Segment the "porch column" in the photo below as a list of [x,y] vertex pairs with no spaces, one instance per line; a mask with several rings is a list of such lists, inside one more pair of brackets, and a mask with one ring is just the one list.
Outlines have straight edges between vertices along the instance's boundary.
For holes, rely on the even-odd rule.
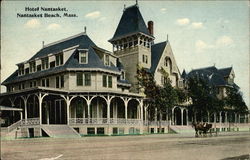
[[128,104],[128,100],[124,100],[125,110],[125,119],[127,123],[127,110]]
[[225,123],[228,123],[227,112],[225,112]]
[[186,108],[186,124],[188,127],[188,110]]
[[[172,110],[171,120],[172,118],[172,123],[175,123],[174,122],[174,107]],[[171,121],[170,124],[171,126]],[[174,125],[175,124],[173,124],[173,125]]]
[[216,123],[217,116],[215,112],[214,115],[214,123]]
[[141,100],[140,105],[140,113],[142,124],[143,122],[143,100]]
[[155,112],[154,117],[155,122],[157,122],[157,108],[155,108]]
[[207,117],[208,115],[207,120],[209,124],[210,122],[210,112],[208,112],[208,113]]
[[47,117],[47,124],[49,124],[49,107],[50,106],[46,105]]
[[245,113],[244,118],[244,123],[247,123],[247,115]]
[[20,111],[20,120],[22,120],[23,116],[22,111]]
[[234,113],[234,123],[237,123],[237,115],[238,114]]
[[87,114],[89,120],[90,118],[90,107],[91,101],[89,99],[87,102]]
[[40,92],[38,97],[39,101],[39,122],[41,126],[42,123],[42,96]]
[[111,102],[109,98],[107,101],[107,122],[109,125],[110,121],[110,102]]
[[24,98],[23,101],[24,99],[24,113],[25,121],[27,121],[27,99]]
[[220,130],[221,131],[222,118],[222,112],[219,112],[219,118]]
[[181,124],[183,127],[183,108],[181,108]]

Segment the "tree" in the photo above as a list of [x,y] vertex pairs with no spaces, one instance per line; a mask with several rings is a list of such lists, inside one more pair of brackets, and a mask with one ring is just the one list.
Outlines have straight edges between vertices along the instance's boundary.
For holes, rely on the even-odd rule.
[[194,77],[189,77],[187,82],[188,86],[187,88],[189,97],[191,97],[193,102],[191,106],[192,109],[194,114],[197,112],[198,112],[201,120],[202,120],[202,117],[207,116],[207,112],[211,112],[209,113],[215,112],[219,110],[222,110],[224,105],[222,100],[218,99],[218,98],[216,94],[216,87],[213,85],[208,83],[208,81],[203,78],[202,78],[199,76],[192,76]]
[[226,107],[230,107],[227,109],[234,111],[234,112],[243,113],[245,114],[248,113],[248,109],[243,99],[242,94],[239,90],[240,89],[238,89],[234,87],[229,87],[228,89],[227,87],[226,93],[227,95],[225,99],[224,98]]
[[171,82],[171,81],[168,76],[168,74],[163,68],[161,69],[162,75],[163,75],[165,80],[164,85],[163,87],[156,84],[153,74],[149,72],[144,68],[138,68],[137,77],[139,84],[139,89],[143,90],[148,100],[149,106],[150,116],[150,120],[152,120],[155,114],[155,108],[156,110],[157,108],[157,112],[156,114],[159,115],[160,119],[160,131],[161,129],[161,122],[162,116],[165,112],[167,115],[171,112],[168,111],[175,106],[178,102],[179,101],[183,100],[181,90],[178,90],[172,87]]

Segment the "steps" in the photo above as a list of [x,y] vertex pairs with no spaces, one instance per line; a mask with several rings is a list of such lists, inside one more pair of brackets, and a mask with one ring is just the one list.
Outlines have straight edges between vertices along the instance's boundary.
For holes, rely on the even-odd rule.
[[195,134],[195,130],[196,129],[192,128],[192,126],[184,126],[176,125],[172,125],[171,124],[170,129],[176,133],[181,134]]
[[81,137],[75,130],[70,127],[66,125],[44,125],[41,127],[43,131],[47,133],[50,137],[57,138],[77,138]]
[[13,129],[12,131],[8,132],[7,128],[6,130],[1,128],[1,139],[4,140],[8,140],[15,139],[21,137],[21,130],[19,129]]

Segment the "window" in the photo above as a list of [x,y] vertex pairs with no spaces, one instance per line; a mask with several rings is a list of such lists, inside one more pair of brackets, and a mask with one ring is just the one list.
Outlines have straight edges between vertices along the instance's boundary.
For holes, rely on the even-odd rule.
[[25,74],[29,74],[29,68],[26,68],[25,70]]
[[43,69],[48,69],[49,66],[48,57],[44,58],[42,60],[42,69],[45,70]]
[[62,76],[56,76],[56,88],[63,88],[64,86],[64,75],[60,75]]
[[36,71],[36,65],[35,61],[31,62],[29,64],[30,68],[29,66],[30,70],[30,74],[31,73]]
[[51,62],[50,63],[50,68],[54,68],[55,66],[55,61]]
[[60,76],[61,80],[60,78],[61,85],[61,88],[65,87],[64,86],[64,75],[62,75]]
[[143,63],[146,63],[147,65],[148,61],[148,56],[147,55],[143,55],[142,59],[143,57]]
[[82,64],[87,64],[88,63],[87,60],[88,62],[87,57],[87,53],[85,50],[84,52],[80,52],[79,55],[79,62]]
[[45,78],[47,79],[42,79],[42,87],[49,87],[49,78]]
[[166,66],[167,68],[168,64],[168,58],[166,57],[164,61],[164,66]]
[[77,85],[78,86],[83,86],[83,74],[81,73],[77,73],[77,83],[76,81]]
[[25,89],[25,83],[22,83],[22,89]]
[[49,87],[49,78],[47,78],[46,81],[46,87]]
[[33,84],[34,87],[36,87],[36,81],[34,81]]
[[112,88],[112,76],[108,76],[108,87],[111,88]]
[[56,66],[62,65],[63,63],[63,53],[60,53],[56,55]]
[[105,55],[105,65],[108,66],[110,65],[109,56],[110,55]]
[[23,64],[19,66],[19,73],[18,71],[19,75],[23,75],[24,73],[24,65]]
[[103,87],[107,87],[107,75],[103,75]]
[[32,88],[33,84],[34,83],[30,82],[30,88]]
[[91,74],[90,73],[86,73],[84,74],[85,80],[85,86],[91,86]]
[[121,80],[125,80],[125,72],[123,70],[121,73]]
[[41,65],[38,65],[37,67],[37,71],[41,71]]
[[45,87],[45,79],[42,79],[42,87]]
[[57,76],[56,79],[56,88],[59,88],[59,82],[60,84],[59,76]]

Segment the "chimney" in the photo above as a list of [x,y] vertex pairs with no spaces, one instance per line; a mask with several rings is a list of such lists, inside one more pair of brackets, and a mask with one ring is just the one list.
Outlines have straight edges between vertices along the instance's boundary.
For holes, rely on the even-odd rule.
[[44,48],[44,44],[45,45],[43,40],[42,43],[42,48]]
[[148,21],[148,29],[149,33],[153,36],[154,35],[153,26],[153,21]]

